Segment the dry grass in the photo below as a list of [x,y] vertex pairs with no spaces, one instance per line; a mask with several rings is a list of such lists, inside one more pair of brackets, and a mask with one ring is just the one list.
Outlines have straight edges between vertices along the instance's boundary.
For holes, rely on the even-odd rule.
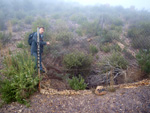
[[127,68],[126,73],[125,83],[129,83],[138,81],[142,79],[144,74],[142,72],[140,68],[139,67],[131,66]]

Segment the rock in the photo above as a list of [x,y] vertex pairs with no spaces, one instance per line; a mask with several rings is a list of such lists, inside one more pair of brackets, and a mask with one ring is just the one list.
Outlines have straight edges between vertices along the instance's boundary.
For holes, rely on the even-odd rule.
[[106,89],[102,86],[97,86],[96,91],[95,89],[95,94],[100,96],[103,95],[107,94],[107,93]]

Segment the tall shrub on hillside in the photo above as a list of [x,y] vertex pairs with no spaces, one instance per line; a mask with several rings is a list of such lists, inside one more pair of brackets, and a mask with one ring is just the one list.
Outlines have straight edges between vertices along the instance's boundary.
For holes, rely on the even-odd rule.
[[80,74],[84,76],[88,75],[88,74],[90,71],[91,66],[92,62],[92,57],[91,55],[87,55],[82,52],[76,51],[77,52],[73,52],[64,56],[63,62],[65,67],[69,70],[67,71],[71,73],[71,74],[76,76]]
[[149,74],[150,72],[150,51],[148,50],[144,50],[146,51],[140,51],[136,56],[136,60],[137,58],[138,63],[140,66],[142,70],[143,71],[147,74]]
[[17,101],[20,103],[27,104],[26,98],[27,99],[35,90],[36,92],[36,87],[38,83],[39,78],[37,77],[39,76],[35,76],[35,71],[34,66],[35,68],[35,63],[34,63],[32,58],[25,50],[24,52],[18,53],[15,55],[10,56],[8,53],[8,55],[4,60],[4,70],[3,68],[0,72],[5,76],[5,79],[2,81],[0,89],[1,97],[4,102],[8,103],[12,102]]
[[128,31],[128,37],[131,38],[132,42],[131,40],[132,43],[132,46],[137,49],[150,49],[150,31],[149,33],[150,26],[150,22],[146,22],[142,23],[139,23],[131,27]]

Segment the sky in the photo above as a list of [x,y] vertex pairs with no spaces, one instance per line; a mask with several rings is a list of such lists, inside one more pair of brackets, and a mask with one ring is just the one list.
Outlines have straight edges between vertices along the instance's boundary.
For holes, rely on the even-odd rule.
[[112,6],[116,6],[120,5],[126,8],[129,8],[131,6],[135,6],[136,9],[141,9],[139,10],[145,9],[146,10],[150,10],[150,0],[66,0],[64,1],[69,1],[78,2],[83,5],[88,5],[103,4],[110,4]]

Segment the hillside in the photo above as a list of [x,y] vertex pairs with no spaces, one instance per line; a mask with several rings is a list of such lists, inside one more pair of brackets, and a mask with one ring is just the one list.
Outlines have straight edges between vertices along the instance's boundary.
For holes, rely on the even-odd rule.
[[[49,41],[50,45],[45,47],[42,57],[44,68],[47,73],[40,75],[42,76],[41,83],[42,88],[53,89],[59,91],[72,91],[81,89],[85,89],[92,92],[98,86],[113,87],[114,85],[138,82],[145,79],[149,79],[150,75],[150,31],[149,33],[150,25],[150,12],[143,10],[137,10],[131,7],[126,9],[121,6],[112,7],[108,5],[86,6],[82,6],[76,3],[70,3],[62,2],[58,0],[54,2],[43,2],[37,1],[21,0],[19,1],[13,0],[8,1],[2,1],[0,5],[0,71],[1,77],[0,84],[3,84],[1,92],[5,92],[8,86],[4,87],[8,80],[14,87],[19,89],[18,93],[19,97],[15,97],[13,101],[23,102],[29,96],[25,96],[32,88],[37,90],[38,78],[36,75],[35,69],[32,68],[34,64],[30,62],[30,47],[28,43],[28,37],[31,32],[36,32],[37,27],[41,26],[45,28],[44,37],[44,41]],[[124,91],[125,95],[128,91],[131,95],[130,99],[135,99],[138,93],[143,96],[145,91],[145,99],[149,99],[149,83],[148,86],[142,86],[135,89],[128,89]],[[110,92],[103,97],[107,98],[111,98],[111,96],[121,98],[120,93],[124,89],[120,89],[112,94]],[[76,96],[78,97],[57,97],[63,100],[63,98],[71,98],[79,100],[84,98],[84,103],[86,102],[86,96]],[[95,100],[94,94],[89,94],[87,98],[91,96],[94,104],[96,100],[106,101],[99,97]],[[38,93],[37,96],[47,99],[46,96]],[[139,111],[148,110],[148,108],[141,107]],[[134,110],[136,109],[128,107],[127,106],[127,111]],[[120,103],[128,104],[123,99]],[[30,90],[24,89],[31,85]],[[145,105],[149,107],[150,102],[146,101],[148,104]],[[109,109],[108,103],[104,101],[106,105]],[[10,105],[6,105],[2,110],[4,112],[5,107]],[[24,82],[30,84],[23,85]],[[140,101],[140,96],[136,101]],[[34,101],[30,104],[34,106]],[[35,99],[34,95],[30,98]],[[26,76],[31,77],[28,80]],[[11,83],[12,79],[16,80]],[[79,83],[80,79],[83,83]],[[128,98],[127,94],[124,98]],[[76,112],[81,111],[81,109],[76,111]],[[25,68],[21,65],[27,66]],[[146,102],[144,100],[140,103]],[[92,102],[88,104],[91,106]],[[118,106],[115,111],[117,112]],[[41,8],[38,6],[44,6]],[[134,95],[131,93],[137,93]],[[89,108],[85,109],[89,111]],[[116,106],[117,103],[113,105]],[[26,112],[27,108],[24,112]]]

